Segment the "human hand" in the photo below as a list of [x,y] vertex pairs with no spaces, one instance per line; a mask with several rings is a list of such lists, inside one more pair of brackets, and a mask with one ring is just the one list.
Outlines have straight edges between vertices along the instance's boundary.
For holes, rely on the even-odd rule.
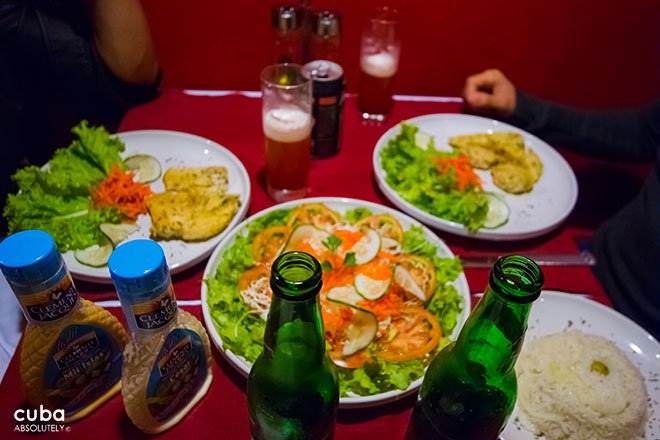
[[471,76],[467,78],[463,91],[464,105],[467,111],[479,114],[492,115],[503,117],[508,117],[512,115],[515,109],[516,101],[516,92],[515,87],[511,81],[500,71],[496,69],[488,69],[483,72]]

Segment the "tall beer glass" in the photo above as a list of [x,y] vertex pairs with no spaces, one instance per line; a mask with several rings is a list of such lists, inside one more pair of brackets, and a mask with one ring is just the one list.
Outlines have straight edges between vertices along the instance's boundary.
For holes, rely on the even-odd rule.
[[360,69],[358,96],[358,107],[364,119],[383,121],[393,106],[393,84],[398,69],[400,50],[400,41],[398,27],[398,11],[387,7],[379,7],[374,10],[367,20],[361,40]]
[[310,161],[310,150],[312,123],[311,109],[312,105],[312,82],[302,75],[301,66],[294,64],[275,64],[264,69],[261,74],[261,88],[263,95],[262,117],[265,140],[266,174],[267,191],[273,200],[280,202],[301,198],[306,195]]

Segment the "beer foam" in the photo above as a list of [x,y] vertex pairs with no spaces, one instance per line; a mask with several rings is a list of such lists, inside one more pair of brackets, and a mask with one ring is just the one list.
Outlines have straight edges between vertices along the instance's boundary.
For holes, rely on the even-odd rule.
[[309,114],[297,108],[286,107],[268,110],[263,116],[263,129],[266,136],[275,141],[288,143],[301,141],[310,135],[312,126],[311,119]]
[[372,76],[384,78],[393,76],[397,71],[397,61],[392,54],[385,52],[381,52],[373,54],[361,56],[361,67],[364,72]]

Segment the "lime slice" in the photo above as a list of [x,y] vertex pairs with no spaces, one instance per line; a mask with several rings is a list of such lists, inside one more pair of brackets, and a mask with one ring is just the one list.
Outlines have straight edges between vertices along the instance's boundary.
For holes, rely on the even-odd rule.
[[382,298],[389,289],[391,283],[392,277],[385,280],[375,280],[363,274],[357,274],[354,279],[355,290],[365,299],[370,300],[376,300]]
[[135,224],[127,224],[123,223],[117,224],[107,223],[103,223],[100,225],[100,229],[107,238],[112,242],[114,246],[125,240],[132,234],[139,230],[139,226]]
[[405,291],[425,302],[427,299],[424,293],[414,280],[414,279],[410,273],[404,266],[398,265],[395,269],[394,274],[394,278],[398,285]]
[[429,145],[433,140],[433,136],[427,133],[418,130],[415,135],[415,144],[420,148],[424,150],[427,150]]
[[128,157],[123,161],[128,169],[136,172],[135,178],[138,182],[145,183],[149,183],[155,181],[160,177],[162,169],[160,164],[155,157],[148,155],[136,155]]
[[352,307],[357,307],[358,303],[364,300],[364,298],[358,294],[354,287],[349,285],[350,286],[335,287],[329,290],[327,294],[327,300],[340,304]]
[[351,251],[355,253],[355,260],[357,265],[365,264],[374,259],[380,250],[381,246],[381,238],[379,233],[372,229],[366,227],[365,232],[365,236],[358,241],[353,247]]
[[109,257],[113,250],[113,244],[107,237],[103,236],[102,243],[81,250],[77,250],[73,253],[76,260],[85,265],[96,267],[102,267],[108,264]]
[[489,205],[489,209],[483,227],[487,229],[492,229],[497,228],[507,223],[510,212],[509,208],[505,201],[499,196],[493,193],[484,193],[485,197],[488,199]]

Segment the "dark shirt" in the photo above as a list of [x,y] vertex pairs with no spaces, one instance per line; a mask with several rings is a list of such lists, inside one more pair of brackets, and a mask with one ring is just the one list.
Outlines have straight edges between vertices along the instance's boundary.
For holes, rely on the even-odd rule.
[[[159,80],[147,86],[129,84],[119,80],[106,67],[95,47],[87,3],[75,0],[0,0],[0,151],[2,155],[0,162],[0,206],[4,206],[7,193],[15,190],[8,177],[21,165],[29,164],[41,165],[48,161],[55,149],[68,145],[71,139],[70,129],[82,119],[87,119],[94,124],[102,124],[114,132],[126,110],[157,97]],[[0,233],[5,232],[5,225],[0,220]]]
[[660,100],[643,110],[613,111],[582,111],[542,101],[528,95],[518,93],[513,123],[553,143],[565,145],[578,152],[601,158],[626,161],[655,161],[655,166],[638,195],[598,229],[594,235],[593,248],[597,261],[595,272],[616,309],[622,312],[659,338],[660,332]]

